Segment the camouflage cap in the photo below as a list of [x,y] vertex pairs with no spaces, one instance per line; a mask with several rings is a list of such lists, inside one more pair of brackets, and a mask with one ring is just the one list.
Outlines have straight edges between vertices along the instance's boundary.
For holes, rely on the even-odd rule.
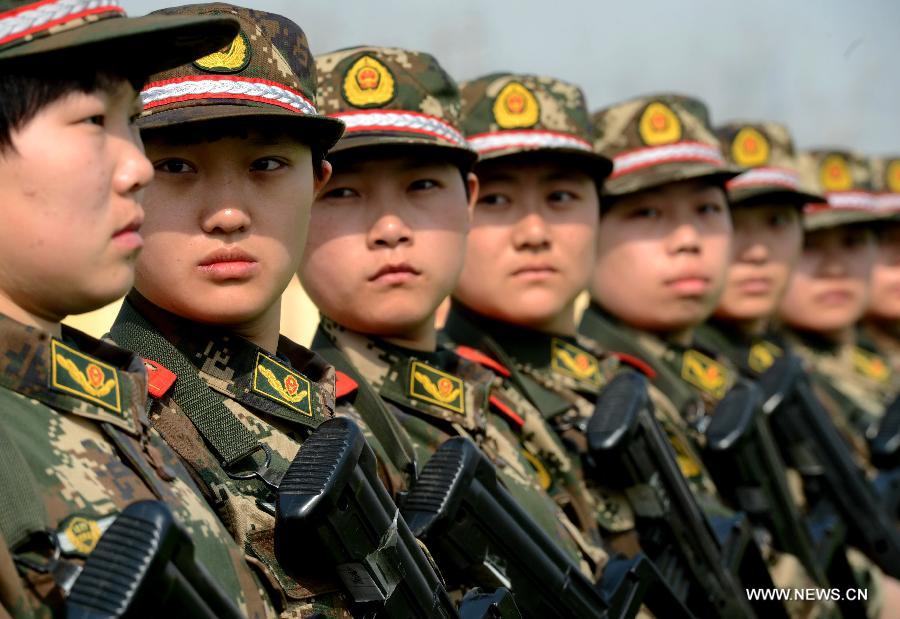
[[825,201],[807,204],[804,210],[804,229],[811,230],[827,228],[856,223],[870,222],[883,218],[875,209],[875,202],[871,187],[871,179],[869,163],[866,159],[854,153],[837,149],[821,149],[799,153],[798,160],[801,177],[801,185],[812,192],[825,196]]
[[596,172],[597,178],[604,179],[612,170],[612,161],[593,151],[593,128],[582,90],[575,85],[548,77],[502,73],[495,73],[461,84],[462,110],[462,128],[470,144],[478,153],[482,161],[527,152],[546,150],[574,155],[584,158]]
[[732,163],[748,170],[729,181],[726,185],[730,202],[734,205],[762,199],[793,203],[800,207],[807,203],[819,203],[823,201],[823,196],[803,191],[800,186],[800,176],[793,142],[787,127],[771,122],[731,122],[716,129],[727,159]]
[[311,142],[326,150],[336,142],[343,129],[343,124],[318,113],[315,104],[315,67],[304,32],[298,25],[283,16],[222,3],[179,6],[156,11],[154,15],[176,15],[229,16],[238,20],[240,31],[220,50],[191,62],[152,76],[141,93],[145,111],[137,123],[142,130],[224,118],[268,117],[292,124],[284,126],[300,128]]
[[702,102],[695,98],[674,94],[660,94],[636,98],[610,107],[593,114],[593,119],[596,132],[595,150],[613,160],[614,169],[604,188],[605,195],[619,196],[682,180],[708,178],[711,182],[722,183],[738,174],[741,170],[728,164],[723,156],[720,142],[711,129],[708,110]]
[[875,193],[876,208],[880,211],[891,213],[895,219],[900,215],[900,157],[873,157],[869,159],[872,187]]
[[346,133],[332,151],[346,151],[353,148],[393,145],[439,148],[455,159],[471,164],[477,156],[468,145],[459,128],[459,88],[431,54],[395,48],[357,46],[317,56],[318,82],[318,96],[324,113],[346,123]]
[[0,0],[0,65],[8,66],[12,63],[38,62],[44,67],[55,69],[80,63],[84,66],[121,67],[137,75],[145,75],[186,62],[219,48],[235,35],[237,24],[226,16],[181,18],[153,16],[128,19],[118,0]]

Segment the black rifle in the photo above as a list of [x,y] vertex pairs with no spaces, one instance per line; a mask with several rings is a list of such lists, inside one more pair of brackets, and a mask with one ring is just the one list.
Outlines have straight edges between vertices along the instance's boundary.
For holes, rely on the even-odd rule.
[[[596,585],[583,575],[575,563],[516,502],[497,478],[494,467],[469,438],[457,437],[448,440],[432,455],[404,503],[403,513],[415,535],[424,537],[452,578],[462,583],[494,581],[496,585],[508,586],[525,617],[629,618],[639,611],[641,603],[654,596],[665,597],[665,591],[654,567],[642,555],[635,559],[610,562],[602,583]],[[665,600],[665,611],[670,618],[691,616],[673,596]]]
[[879,425],[878,432],[869,442],[871,461],[873,465],[882,470],[891,470],[900,467],[900,395],[892,403],[887,406]]
[[141,501],[129,505],[114,521],[101,537],[74,583],[66,603],[66,615],[69,619],[158,618],[241,619],[243,615],[195,558],[193,544],[184,528],[174,519],[168,507],[159,501]]
[[[707,443],[704,452],[704,459],[722,495],[748,514],[752,522],[770,533],[774,547],[797,557],[819,586],[827,588],[833,586],[847,590],[858,585],[846,557],[846,526],[834,512],[830,513],[821,506],[807,518],[800,513],[789,490],[784,463],[763,410],[763,393],[755,384],[740,380],[716,407],[705,433]],[[865,604],[857,600],[842,600],[838,602],[844,618],[866,616]]]
[[813,505],[823,501],[822,511],[835,510],[847,526],[847,542],[865,552],[885,573],[895,578],[900,577],[900,539],[894,519],[861,469],[854,460],[849,447],[832,422],[827,412],[814,394],[801,362],[796,356],[786,352],[760,379],[759,383],[768,398],[766,405],[772,430],[785,458],[803,477],[807,502]]
[[642,375],[631,371],[618,374],[600,394],[596,403],[596,410],[587,427],[590,469],[606,484],[616,484],[625,490],[635,508],[638,532],[642,548],[660,569],[665,579],[689,608],[703,617],[755,617],[754,612],[771,617],[786,617],[785,609],[778,602],[764,601],[749,602],[744,587],[773,587],[772,582],[752,535],[751,527],[742,513],[732,518],[707,519],[677,464],[670,442],[655,419],[647,392],[647,381]]
[[[473,611],[464,607],[458,612],[438,576],[377,475],[375,457],[358,426],[349,419],[339,417],[324,422],[303,444],[280,484],[276,504],[275,553],[286,572],[298,578],[322,576],[323,564],[333,566],[352,602],[351,612],[356,616],[403,617],[448,617],[469,616]],[[495,602],[495,612],[502,607],[510,618],[520,616],[502,604],[502,595]]]

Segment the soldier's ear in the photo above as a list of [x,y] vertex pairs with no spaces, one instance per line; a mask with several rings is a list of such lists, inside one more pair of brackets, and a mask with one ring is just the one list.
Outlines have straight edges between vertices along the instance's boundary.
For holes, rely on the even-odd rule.
[[472,172],[468,172],[465,177],[466,186],[468,201],[467,209],[468,209],[469,222],[471,223],[473,216],[475,205],[477,203],[479,191],[479,178]]
[[321,163],[320,173],[315,175],[314,180],[314,194],[316,200],[322,191],[326,186],[330,179],[333,173],[333,168],[330,162],[323,159]]

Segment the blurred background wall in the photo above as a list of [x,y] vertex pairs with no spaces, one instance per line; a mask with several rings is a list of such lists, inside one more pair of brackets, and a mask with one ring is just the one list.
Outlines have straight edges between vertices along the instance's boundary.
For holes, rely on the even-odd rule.
[[[430,51],[457,80],[464,80],[498,70],[546,74],[580,84],[593,110],[636,95],[661,91],[677,91],[701,97],[710,105],[714,124],[735,119],[765,119],[787,123],[800,147],[839,145],[871,154],[900,154],[900,3],[896,0],[628,0],[624,1],[530,0],[348,0],[325,2],[287,0],[241,0],[245,5],[285,15],[302,25],[316,54],[363,43]],[[295,281],[286,295],[282,310],[285,335],[307,344],[317,316]],[[115,314],[115,307],[66,321],[96,334],[105,332]],[[145,0],[122,0],[129,15],[136,16],[176,3]]]

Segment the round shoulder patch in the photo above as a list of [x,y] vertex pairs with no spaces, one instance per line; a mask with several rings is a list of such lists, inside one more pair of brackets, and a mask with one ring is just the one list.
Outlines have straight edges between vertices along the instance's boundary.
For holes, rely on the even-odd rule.
[[651,146],[673,143],[681,139],[682,133],[682,127],[681,122],[673,110],[664,103],[656,101],[648,104],[641,115],[639,122],[639,133],[644,144]]
[[247,67],[251,58],[251,46],[248,38],[243,32],[239,32],[229,45],[219,51],[208,55],[193,62],[194,66],[204,71],[215,73],[236,73]]
[[744,127],[738,131],[732,143],[731,148],[732,159],[739,165],[745,167],[755,167],[763,165],[768,162],[770,154],[770,146],[768,141],[762,133],[753,127]]
[[395,79],[389,69],[382,63],[371,55],[364,55],[354,62],[344,76],[342,90],[344,99],[350,104],[359,108],[366,108],[380,106],[392,100],[395,95]]
[[534,94],[521,83],[513,81],[503,87],[496,98],[493,105],[493,114],[498,126],[504,129],[525,128],[532,127],[537,124],[540,118],[540,107]]
[[885,172],[885,185],[890,192],[895,193],[900,193],[900,159],[895,159],[888,162]]
[[830,192],[841,191],[847,191],[853,188],[853,181],[849,166],[846,160],[842,155],[836,154],[830,154],[824,158],[820,166],[820,181],[825,190]]

